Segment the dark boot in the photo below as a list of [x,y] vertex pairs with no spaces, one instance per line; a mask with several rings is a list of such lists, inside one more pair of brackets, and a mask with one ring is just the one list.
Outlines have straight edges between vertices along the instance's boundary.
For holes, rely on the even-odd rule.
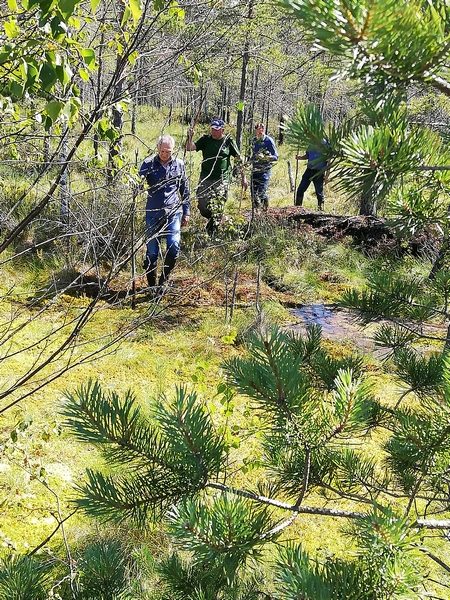
[[323,211],[324,209],[324,204],[323,202],[319,202],[318,205],[318,211]]
[[171,260],[167,257],[164,265],[163,270],[163,271],[160,276],[158,284],[159,286],[163,286],[167,281],[171,272],[173,269],[175,265],[175,260]]
[[213,238],[218,229],[218,227],[213,217],[211,217],[208,221],[206,227],[206,231],[209,237]]
[[146,275],[148,286],[149,287],[155,287],[156,285],[157,273],[157,263],[150,263],[147,257],[144,261],[144,268]]

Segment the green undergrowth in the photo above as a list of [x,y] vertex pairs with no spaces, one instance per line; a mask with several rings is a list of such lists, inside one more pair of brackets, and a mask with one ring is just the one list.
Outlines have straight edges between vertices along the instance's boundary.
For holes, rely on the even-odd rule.
[[[221,362],[241,350],[236,344],[237,337],[248,331],[254,318],[254,311],[236,308],[232,322],[225,322],[224,307],[188,308],[180,309],[166,306],[157,317],[148,319],[100,357],[67,371],[63,376],[47,385],[4,413],[1,423],[2,451],[0,462],[3,516],[0,532],[2,546],[22,552],[36,546],[55,528],[58,500],[63,518],[73,511],[70,501],[75,495],[74,486],[83,479],[85,469],[95,467],[99,458],[91,448],[74,442],[65,432],[60,414],[66,391],[72,391],[90,379],[99,380],[104,388],[122,394],[131,389],[140,403],[151,411],[152,401],[163,393],[170,395],[178,384],[197,391],[219,423],[230,408],[223,405],[218,387],[222,381]],[[59,297],[40,315],[38,306],[28,310],[23,306],[22,298],[30,296],[31,282],[42,279],[43,267],[42,262],[39,269],[31,265],[29,272],[24,268],[16,276],[17,285],[11,298],[4,298],[0,310],[4,321],[17,310],[16,326],[19,320],[27,326],[16,334],[14,343],[17,350],[30,345],[30,349],[0,363],[0,376],[3,390],[14,381],[15,374],[33,367],[37,351],[49,354],[63,341],[68,329],[57,329],[70,315],[75,315],[89,304],[88,298]],[[71,359],[82,358],[83,353],[93,352],[133,319],[146,318],[151,304],[141,303],[135,312],[129,308],[111,308],[101,301],[98,308],[78,337],[79,347],[71,354]],[[93,524],[78,512],[66,523],[66,533],[73,540],[80,539],[92,529]],[[271,322],[285,322],[287,315],[285,309],[277,302],[266,301],[261,305]],[[238,446],[238,432],[235,428],[230,431],[229,444]],[[44,334],[53,332],[51,341],[33,346]],[[5,402],[13,402],[19,395],[13,392]],[[236,409],[236,416],[243,411],[240,400]],[[40,376],[52,373],[50,366]],[[8,267],[9,277],[14,272]]]
[[[177,384],[198,392],[219,429],[224,432],[230,452],[229,473],[234,485],[253,490],[267,483],[267,474],[262,467],[261,422],[246,398],[236,395],[225,397],[221,365],[224,360],[244,352],[246,333],[251,330],[256,318],[255,301],[237,303],[232,321],[226,321],[225,305],[219,300],[206,306],[191,304],[179,307],[165,305],[158,315],[139,325],[106,355],[73,369],[5,413],[1,422],[2,451],[0,457],[1,488],[3,517],[0,529],[0,543],[5,551],[26,552],[40,544],[57,526],[56,518],[64,518],[73,512],[77,484],[83,481],[86,468],[96,468],[101,465],[98,453],[88,445],[76,443],[66,432],[60,412],[67,391],[72,392],[91,379],[98,380],[104,389],[123,395],[129,388],[150,416],[154,400],[161,394],[172,395]],[[262,318],[265,323],[289,324],[295,318],[281,302],[284,291],[277,297],[273,285],[283,284],[298,303],[333,301],[344,286],[362,286],[372,270],[387,266],[383,258],[369,259],[350,246],[322,241],[315,236],[293,236],[291,231],[282,227],[256,233],[244,258],[239,263],[240,285],[255,288],[256,264],[260,263],[262,274]],[[171,544],[161,527],[151,525],[141,532],[128,524],[110,526],[96,522],[77,511],[65,524],[65,534],[72,548],[84,547],[86,540],[113,532],[115,537],[126,541],[146,555],[142,560],[148,570],[148,586],[155,585],[152,561],[168,552]],[[347,525],[343,519],[300,514],[283,535],[284,540],[300,540],[304,548],[320,560],[331,556],[347,557],[354,551],[345,532]],[[39,305],[28,311],[22,300],[32,296],[33,286],[39,286],[59,263],[55,257],[42,255],[16,272],[7,263],[2,270],[17,286],[9,298],[4,298],[0,310],[3,318],[15,307],[20,306],[22,318],[39,312]],[[151,302],[143,301],[133,310],[126,304],[113,308],[103,301],[78,339],[86,344],[83,350],[96,348],[96,339],[110,336],[135,319],[150,315]],[[89,298],[56,297],[48,310],[29,325],[17,344],[31,343],[47,329],[51,330],[71,311],[75,313],[89,303]],[[364,364],[375,395],[386,405],[394,406],[401,391],[388,365],[371,356],[366,356]],[[385,434],[375,433],[362,442],[367,457],[376,456],[382,465]],[[397,272],[424,274],[429,266],[410,257],[392,263],[391,268]],[[227,249],[208,249],[208,268],[199,266],[196,277],[205,276],[217,269]],[[326,350],[338,359],[354,352],[351,342],[341,343],[325,342]],[[194,269],[182,261],[174,285],[193,274]],[[34,353],[30,352],[17,357],[16,368],[32,364]],[[54,553],[64,553],[60,531],[49,544]],[[324,498],[313,493],[307,499],[307,505],[323,505]],[[0,377],[5,383],[11,375],[0,362]],[[339,501],[340,509],[356,510],[353,502]],[[442,554],[442,542],[436,541],[436,553]],[[274,517],[282,519],[287,515],[275,510]],[[54,345],[62,340],[62,330],[54,339]],[[215,281],[218,288],[223,288],[223,279]],[[150,589],[152,598],[157,598],[157,591]],[[289,280],[297,277],[297,286]]]
[[[231,426],[227,435],[236,465],[244,466],[239,484],[252,488],[260,475],[258,430],[259,421],[244,398],[238,397],[225,404],[220,389],[223,379],[221,364],[223,360],[242,351],[246,333],[256,317],[253,304],[245,308],[236,308],[232,322],[225,322],[225,307],[219,305],[177,308],[166,307],[157,318],[149,318],[104,355],[73,369],[6,412],[2,419],[3,452],[1,462],[4,518],[1,527],[2,545],[22,551],[35,546],[55,528],[56,495],[61,503],[60,509],[63,518],[73,510],[70,499],[74,497],[74,485],[82,479],[86,468],[96,466],[98,458],[94,451],[71,440],[66,433],[59,413],[66,390],[72,391],[90,379],[98,379],[104,388],[122,394],[130,388],[141,403],[151,410],[152,400],[162,393],[171,394],[175,386],[181,384],[197,391],[221,427],[225,421]],[[289,286],[289,275],[297,277],[298,285],[290,288],[299,303],[335,298],[341,285],[360,285],[376,262],[364,259],[360,253],[345,245],[326,243],[314,237],[294,237],[290,231],[280,228],[263,245],[264,232],[257,234],[241,267],[243,273],[255,277],[255,260],[263,264],[263,276],[278,274],[284,285]],[[17,347],[39,339],[45,331],[53,332],[67,315],[83,309],[90,301],[86,298],[59,297],[41,316],[37,306],[27,312],[21,300],[31,295],[32,286],[40,283],[58,262],[54,257],[38,257],[15,273],[8,262],[2,271],[16,282],[12,299],[5,298],[0,307],[3,318],[18,305],[24,320],[33,314],[38,315],[15,340]],[[114,308],[100,302],[97,310],[78,338],[84,344],[82,352],[92,351],[125,324],[148,313],[149,306],[144,302],[134,311],[128,307]],[[337,552],[344,551],[346,542],[337,532],[336,524],[318,518],[300,517],[292,531],[304,538],[306,546],[320,550],[324,537],[319,532],[333,528],[333,540],[326,542]],[[394,404],[398,391],[392,377],[383,371],[380,364],[371,360],[369,372],[376,383],[376,394],[388,404]],[[262,298],[264,321],[284,325],[294,318],[279,301]],[[32,366],[36,354],[33,349],[17,356],[0,370],[4,386],[11,380],[12,370]],[[66,524],[67,534],[77,540],[90,531],[93,525],[82,514],[75,514]],[[351,346],[327,343],[328,349],[337,356],[351,352]],[[421,269],[420,265],[410,259],[396,265],[399,270]],[[56,332],[47,352],[62,341],[65,331]],[[376,440],[368,446],[373,453],[380,444]],[[320,276],[331,271],[335,277]]]

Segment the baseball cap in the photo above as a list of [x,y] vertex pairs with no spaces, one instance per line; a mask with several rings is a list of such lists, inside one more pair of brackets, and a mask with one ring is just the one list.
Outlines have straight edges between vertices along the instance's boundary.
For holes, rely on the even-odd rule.
[[211,128],[219,130],[220,129],[224,128],[225,124],[223,120],[221,119],[212,119],[210,124]]

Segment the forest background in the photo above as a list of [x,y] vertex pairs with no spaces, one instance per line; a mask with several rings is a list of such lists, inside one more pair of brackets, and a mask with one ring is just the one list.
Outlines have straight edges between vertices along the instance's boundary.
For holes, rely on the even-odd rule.
[[[0,183],[2,298],[1,303],[2,537],[5,554],[0,575],[0,597],[16,598],[350,598],[448,597],[448,425],[446,359],[449,282],[447,245],[449,83],[448,79],[449,13],[445,3],[288,3],[291,9],[264,0],[195,2],[157,1],[143,3],[8,0],[1,5],[0,97],[2,106]],[[142,269],[144,197],[136,173],[141,160],[154,151],[158,134],[174,134],[193,188],[198,177],[199,157],[184,154],[182,143],[189,125],[206,132],[211,116],[221,116],[248,158],[254,121],[263,121],[281,149],[271,182],[271,207],[293,205],[287,159],[298,182],[294,155],[312,141],[329,137],[332,175],[326,198],[326,212],[388,216],[388,233],[378,244],[354,245],[350,237],[328,240],[308,227],[296,227],[280,211],[252,221],[249,197],[235,185],[220,240],[210,243],[196,214],[183,239],[183,254],[174,283],[160,299],[145,293]],[[180,429],[167,423],[178,413],[202,441],[209,477],[183,497],[197,477],[191,463],[188,477],[172,467],[190,459],[187,449],[174,447],[169,477],[118,483],[107,477],[131,469],[136,456],[127,456],[137,430],[130,417],[138,404],[160,428],[141,439],[147,457],[162,456],[165,445],[149,450],[154,437],[169,444],[180,437]],[[373,335],[385,354],[356,351],[352,341],[325,343],[313,327],[301,341],[270,326],[293,323],[289,307],[325,302],[358,309],[365,322],[382,317],[392,322]],[[78,437],[106,449],[117,442],[125,466],[110,449],[104,474],[100,454],[70,438],[62,411],[66,411]],[[293,402],[287,411],[273,397],[255,396],[254,377],[261,377],[267,391],[275,380]],[[280,370],[258,371],[271,347],[277,348]],[[411,235],[422,235],[419,256],[411,254]],[[144,487],[156,491],[144,499],[145,511],[136,511]],[[269,498],[274,513],[254,507]],[[341,521],[359,523],[349,536]],[[179,526],[193,520],[191,538]],[[373,563],[379,565],[379,579],[369,577]],[[105,517],[120,521],[115,528],[103,525]],[[295,355],[295,374],[285,369]]]

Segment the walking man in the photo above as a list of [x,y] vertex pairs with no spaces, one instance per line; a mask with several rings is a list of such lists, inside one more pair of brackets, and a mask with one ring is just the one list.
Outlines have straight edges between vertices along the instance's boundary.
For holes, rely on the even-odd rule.
[[246,189],[248,185],[242,167],[242,161],[239,150],[231,136],[224,134],[224,121],[216,118],[211,121],[210,134],[201,136],[194,144],[192,140],[194,130],[189,129],[186,145],[186,151],[201,151],[202,157],[200,179],[197,189],[198,208],[202,216],[208,219],[206,230],[211,237],[216,233],[222,219],[225,203],[227,199],[232,169],[231,159],[234,157],[236,163],[240,164],[242,188]]
[[278,160],[278,154],[276,149],[274,140],[269,136],[265,134],[265,128],[263,123],[257,123],[255,126],[255,137],[252,144],[252,152],[251,161],[252,165],[251,188],[252,205],[254,209],[262,208],[267,210],[268,206],[268,187],[273,163]]
[[314,186],[318,204],[318,210],[322,211],[324,207],[324,188],[325,174],[327,170],[327,162],[324,155],[328,144],[326,140],[322,140],[322,144],[318,145],[310,145],[304,155],[297,155],[295,160],[307,160],[307,167],[302,176],[300,183],[296,192],[296,197],[295,206],[302,206],[303,202],[304,194],[312,182]]
[[172,156],[175,145],[175,139],[169,135],[163,135],[157,140],[157,155],[146,157],[138,173],[145,178],[149,187],[146,206],[146,233],[147,245],[144,266],[149,287],[156,287],[158,258],[161,254],[161,240],[166,239],[166,249],[163,259],[163,266],[158,284],[163,285],[167,280],[176,263],[180,249],[181,233],[180,229],[189,222],[190,208],[190,195],[188,182],[183,161]]

